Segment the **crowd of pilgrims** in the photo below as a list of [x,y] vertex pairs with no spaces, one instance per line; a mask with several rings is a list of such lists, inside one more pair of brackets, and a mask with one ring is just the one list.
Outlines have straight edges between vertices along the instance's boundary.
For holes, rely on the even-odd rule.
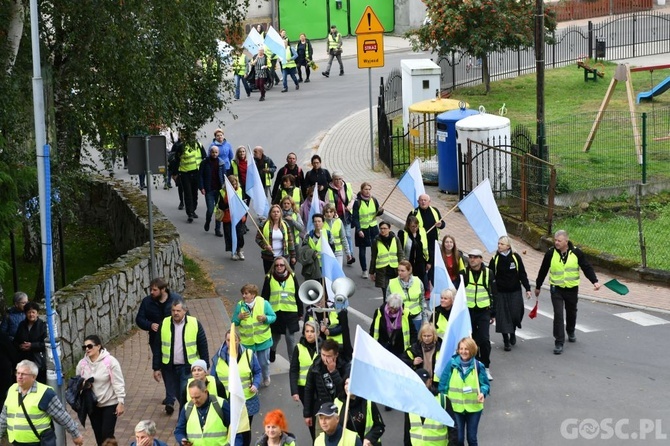
[[[454,428],[411,414],[405,414],[405,445],[477,444],[477,429],[491,381],[488,325],[496,317],[496,331],[502,334],[506,352],[514,346],[523,313],[521,287],[531,289],[520,257],[512,251],[508,237],[499,239],[499,249],[487,267],[482,262],[482,252],[476,248],[465,254],[457,248],[453,235],[437,235],[445,225],[439,212],[423,194],[418,207],[407,216],[405,227],[396,234],[383,218],[384,210],[372,193],[372,184],[364,182],[356,193],[340,174],[323,169],[319,155],[311,156],[311,169],[303,172],[294,153],[288,154],[285,165],[278,169],[260,146],[253,149],[253,157],[272,205],[255,233],[265,273],[262,285],[244,284],[231,318],[236,328],[236,352],[229,351],[231,331],[227,331],[224,343],[211,356],[203,327],[178,294],[169,290],[163,277],[154,279],[136,317],[137,326],[148,332],[153,354],[154,379],[165,382],[164,411],[171,416],[179,402],[179,415],[174,435],[183,446],[218,444],[229,424],[228,363],[236,356],[246,402],[245,412],[235,444],[245,446],[251,445],[251,423],[260,410],[259,389],[271,385],[269,366],[275,359],[283,335],[290,364],[289,379],[291,398],[302,403],[304,421],[315,445],[347,444],[380,445],[385,427],[379,406],[352,394],[347,419],[343,419],[352,350],[348,311],[334,309],[331,295],[307,306],[298,296],[300,284],[308,279],[321,280],[321,236],[326,238],[335,255],[350,276],[358,259],[361,277],[372,280],[384,296],[383,304],[373,312],[369,334],[416,372],[456,423]],[[247,169],[247,147],[241,146],[234,154],[219,128],[199,167],[198,188],[193,196],[180,179],[179,169],[172,168],[180,193],[180,208],[186,205],[189,222],[196,218],[198,189],[205,195],[207,209],[204,230],[209,231],[213,217],[216,236],[222,236],[233,261],[244,261],[244,239],[250,225],[244,221],[232,228],[223,175],[227,176],[243,201]],[[125,386],[120,364],[94,335],[86,338],[84,357],[76,369],[83,379],[95,376],[92,388],[99,404],[88,414],[99,445],[113,437],[117,414],[123,413]],[[441,254],[455,288],[464,279],[473,326],[473,338],[461,339],[455,352],[440,352],[456,289],[441,289],[439,306],[430,309],[434,241],[440,240]],[[40,379],[44,379],[45,331],[36,317],[38,309],[32,303],[10,313],[1,327],[14,327],[13,342],[21,359],[29,358],[40,366]],[[279,409],[265,412],[263,434],[255,445],[296,445],[295,436],[288,432],[285,414]],[[322,212],[312,215],[312,230],[306,231],[313,194],[318,194]],[[450,356],[440,377],[433,373],[438,356],[444,353]],[[238,247],[232,252],[232,230],[236,230]],[[25,321],[15,324],[16,313],[25,314]],[[28,296],[23,295],[14,302],[25,304]],[[138,425],[146,435],[145,423]]]

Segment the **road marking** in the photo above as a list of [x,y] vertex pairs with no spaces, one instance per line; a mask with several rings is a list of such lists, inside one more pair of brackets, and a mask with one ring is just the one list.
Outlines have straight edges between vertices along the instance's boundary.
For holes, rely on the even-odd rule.
[[619,313],[614,315],[621,318],[637,324],[643,326],[652,326],[666,324],[670,323],[670,321],[654,316],[645,313],[640,311],[632,311],[634,312]]
[[364,322],[369,326],[372,324],[372,318],[361,312],[357,310],[352,307],[347,307],[347,311],[360,319]]
[[270,375],[275,375],[284,374],[289,372],[290,364],[288,360],[278,353],[275,358],[275,362],[269,364],[270,368]]
[[[593,332],[600,331],[600,329],[591,327],[581,324],[576,324],[575,329],[581,332],[588,333]],[[538,309],[537,314],[541,315],[550,319],[553,321],[553,314]],[[528,311],[532,310],[533,306],[525,306],[525,307]]]
[[542,332],[527,328],[522,329],[517,329],[515,332],[517,337],[527,340],[537,339],[539,338],[548,337],[547,333]]

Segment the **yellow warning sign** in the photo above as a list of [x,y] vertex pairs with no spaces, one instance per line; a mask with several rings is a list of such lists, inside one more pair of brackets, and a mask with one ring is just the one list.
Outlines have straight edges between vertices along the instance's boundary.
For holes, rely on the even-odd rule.
[[357,50],[358,68],[375,68],[384,66],[384,35],[381,33],[376,33],[374,34],[365,34],[357,36]]
[[381,22],[370,6],[368,5],[365,10],[355,30],[355,34],[367,34],[382,33],[385,31],[383,26]]

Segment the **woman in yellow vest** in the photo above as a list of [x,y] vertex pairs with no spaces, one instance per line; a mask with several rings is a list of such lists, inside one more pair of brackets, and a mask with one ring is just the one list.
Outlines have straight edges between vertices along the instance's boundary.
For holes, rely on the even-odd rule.
[[372,244],[372,251],[370,267],[370,279],[375,282],[375,286],[382,289],[382,294],[384,299],[386,298],[387,290],[390,280],[397,277],[397,269],[400,261],[404,260],[404,254],[397,236],[392,232],[390,223],[382,221],[379,225],[379,234]]
[[440,305],[434,309],[433,314],[429,317],[429,321],[434,325],[438,335],[441,339],[445,336],[448,325],[450,315],[453,305],[454,297],[456,293],[456,289],[443,289],[440,295]]
[[367,247],[371,247],[379,232],[376,217],[382,215],[384,211],[380,206],[376,198],[372,197],[371,192],[372,187],[370,183],[366,182],[361,184],[361,188],[354,203],[352,213],[352,220],[355,234],[354,245],[359,248],[359,259],[362,270],[362,278],[368,279],[368,267],[366,253]]
[[294,202],[298,204],[299,207],[302,204],[303,200],[301,189],[296,185],[296,179],[294,175],[290,174],[285,174],[281,179],[281,186],[276,192],[272,199],[273,204],[279,204],[283,198],[287,196],[292,198]]
[[299,213],[299,207],[290,196],[284,196],[279,203],[282,211],[282,218],[292,231],[294,236],[294,242],[296,246],[300,246],[302,239],[302,235],[304,235],[305,227],[304,223]]
[[259,291],[257,286],[253,284],[245,284],[241,289],[242,299],[235,307],[232,318],[232,322],[239,327],[240,339],[242,346],[255,352],[261,367],[263,378],[263,386],[267,388],[270,384],[269,359],[269,352],[272,345],[272,339],[270,325],[275,322],[276,316],[269,302],[258,295]]
[[387,294],[397,294],[402,296],[405,311],[407,312],[410,320],[413,324],[417,333],[421,327],[423,319],[424,293],[424,287],[422,282],[414,275],[411,263],[405,259],[399,262],[397,269],[397,277],[390,279],[387,290]]
[[427,235],[425,229],[421,227],[416,216],[409,215],[406,220],[405,227],[398,232],[398,239],[400,240],[405,259],[409,261],[412,267],[412,274],[416,277],[423,283],[425,291],[429,289],[427,279],[427,272],[431,266],[428,262],[429,258],[429,249],[435,250],[435,246],[428,246]]
[[[248,419],[248,425],[251,425],[254,415],[260,412],[260,401],[258,395],[258,390],[261,386],[262,376],[261,368],[257,358],[253,351],[246,349],[240,344],[239,332],[235,332],[237,349],[237,359],[238,369],[246,402],[245,406]],[[219,379],[222,382],[228,382],[230,355],[229,349],[231,332],[229,328],[224,337],[224,342],[220,349],[212,359],[212,368],[209,374]],[[243,445],[249,446],[251,442],[251,433],[249,429],[240,433]],[[240,427],[244,425],[241,421]]]
[[267,219],[263,224],[257,233],[255,238],[256,242],[261,248],[261,257],[263,261],[264,273],[268,273],[276,257],[283,257],[287,259],[292,267],[296,265],[296,254],[294,234],[287,223],[283,221],[282,214],[282,210],[279,205],[274,204],[270,208]]
[[324,228],[330,231],[332,235],[334,244],[334,254],[336,258],[343,267],[344,264],[344,259],[345,255],[349,262],[353,257],[350,251],[346,236],[347,229],[342,219],[339,218],[334,204],[329,202],[323,206],[323,214],[325,219],[324,224]]
[[452,404],[458,431],[458,444],[464,444],[466,438],[469,445],[477,445],[477,436],[478,426],[483,410],[485,397],[489,395],[490,387],[484,364],[476,360],[477,345],[472,338],[463,338],[458,345],[457,353],[452,358],[443,371],[440,379],[439,392],[446,393]]
[[[231,166],[230,170],[225,175],[234,175],[238,178],[240,186],[244,192],[246,189],[246,179],[248,162],[247,155],[247,150],[246,146],[239,146],[236,151],[235,156],[231,162]],[[245,199],[247,198],[245,192]]]
[[430,323],[424,323],[418,333],[418,338],[405,352],[403,359],[407,365],[411,367],[415,371],[421,368],[427,369],[432,379],[438,353],[440,350],[442,341],[437,335],[435,327]]
[[410,323],[406,310],[403,308],[402,297],[397,294],[390,294],[385,302],[375,311],[370,329],[370,335],[389,351],[401,359],[406,351],[412,343],[416,342],[417,334],[413,324]]
[[188,386],[192,381],[197,380],[202,381],[206,384],[208,392],[212,395],[225,399],[227,399],[227,392],[224,384],[217,376],[209,376],[206,362],[201,359],[195,361],[191,366],[191,373],[192,377],[188,380],[184,390],[185,394],[184,397],[184,401],[189,402],[191,399],[188,390]]
[[[317,356],[317,345],[316,341],[319,328],[318,324],[313,320],[304,321],[302,336],[300,340],[294,349],[291,359],[289,371],[289,381],[291,394],[294,401],[299,402],[304,405],[304,391],[308,370],[313,363]],[[315,437],[315,425],[308,426],[313,441]]]

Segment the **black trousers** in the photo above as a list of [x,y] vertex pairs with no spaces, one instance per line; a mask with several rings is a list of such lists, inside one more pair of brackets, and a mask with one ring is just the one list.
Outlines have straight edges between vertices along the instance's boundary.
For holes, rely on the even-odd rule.
[[185,209],[187,216],[194,214],[197,207],[198,195],[199,192],[198,187],[199,178],[198,177],[198,169],[186,172],[181,172],[180,175],[181,183],[183,188]]
[[470,310],[472,329],[472,336],[478,347],[477,359],[483,363],[486,368],[489,368],[490,364],[490,356],[491,348],[489,331],[490,327],[491,312],[489,308],[484,309],[472,308]]
[[116,411],[116,405],[110,405],[112,406],[99,407],[95,407],[89,416],[91,427],[94,432],[97,445],[101,446],[104,441],[109,438],[115,438],[114,433],[117,420]]
[[[551,286],[551,298],[554,312],[553,327],[553,333],[556,343],[564,344],[565,340],[565,333],[574,334],[575,330],[577,314],[578,292],[578,287],[566,288]],[[565,321],[564,318],[564,307],[565,309]]]

